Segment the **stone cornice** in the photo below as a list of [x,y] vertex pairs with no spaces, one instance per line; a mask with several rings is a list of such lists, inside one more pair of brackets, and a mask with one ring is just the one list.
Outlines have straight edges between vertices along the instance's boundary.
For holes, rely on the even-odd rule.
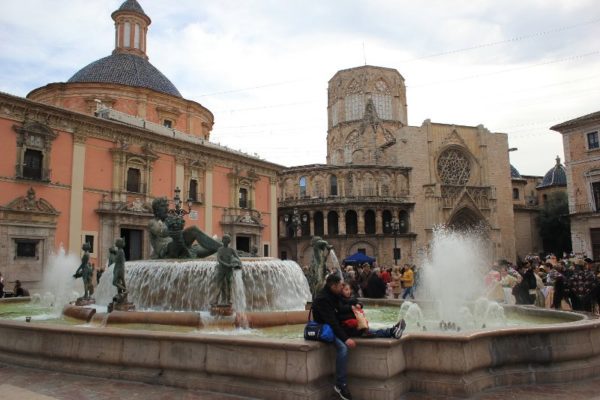
[[25,120],[25,116],[32,120],[49,125],[52,129],[78,135],[83,135],[87,138],[91,137],[116,142],[125,140],[130,144],[142,146],[150,143],[154,152],[180,156],[192,159],[201,158],[205,160],[209,169],[211,164],[218,164],[228,167],[232,167],[237,164],[249,169],[254,168],[257,174],[271,176],[285,167],[280,165],[228,152],[217,147],[212,147],[182,141],[153,133],[145,129],[68,110],[36,102],[0,92],[0,116],[21,123]]

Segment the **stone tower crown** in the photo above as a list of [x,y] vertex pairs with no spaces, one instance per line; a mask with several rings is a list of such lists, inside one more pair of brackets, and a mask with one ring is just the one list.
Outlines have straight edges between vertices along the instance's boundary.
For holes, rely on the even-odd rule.
[[372,66],[363,66],[339,71],[330,79],[328,87],[328,109],[329,129],[341,123],[356,121],[362,119],[368,102],[372,100],[379,118],[384,121],[395,121],[407,126],[406,90],[404,79],[396,69]]
[[139,3],[135,0],[127,0],[120,6],[118,10],[114,11],[111,16],[115,23],[115,49],[112,54],[133,54],[148,59],[146,52],[146,40],[148,27],[151,23],[151,19],[146,15]]
[[327,163],[335,165],[353,164],[358,165],[394,165],[396,160],[394,147],[399,130],[407,124],[406,90],[403,78],[397,70],[389,68],[370,66],[363,66],[339,71],[330,79],[328,87],[328,142]]

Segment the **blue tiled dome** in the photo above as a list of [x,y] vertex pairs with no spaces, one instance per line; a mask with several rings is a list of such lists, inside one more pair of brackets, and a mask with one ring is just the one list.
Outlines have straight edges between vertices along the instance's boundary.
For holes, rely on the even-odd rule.
[[541,184],[537,186],[538,189],[559,186],[567,186],[566,172],[564,166],[560,163],[560,159],[557,155],[555,166],[546,173]]
[[73,75],[68,81],[70,83],[79,83],[83,82],[92,83],[113,83],[145,88],[179,97],[182,97],[180,93],[170,80],[144,58],[133,54],[114,54],[91,63]]
[[146,15],[140,4],[135,0],[125,0],[127,1],[123,2],[117,11],[131,11],[144,15]]
[[514,179],[522,179],[522,177],[518,170],[511,164],[510,163],[511,178]]

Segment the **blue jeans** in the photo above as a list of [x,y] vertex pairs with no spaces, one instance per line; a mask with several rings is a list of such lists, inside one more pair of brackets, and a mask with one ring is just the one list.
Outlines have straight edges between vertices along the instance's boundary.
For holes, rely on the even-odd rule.
[[413,291],[413,287],[412,286],[410,287],[405,288],[405,290],[402,296],[403,299],[406,299],[410,294],[410,297],[414,299]]
[[393,336],[392,328],[378,329],[376,330],[369,328],[367,332],[366,337],[377,338],[392,338]]
[[336,385],[339,387],[347,385],[347,372],[348,350],[348,346],[341,340],[337,337],[335,337],[336,355],[336,373],[335,371],[336,379]]

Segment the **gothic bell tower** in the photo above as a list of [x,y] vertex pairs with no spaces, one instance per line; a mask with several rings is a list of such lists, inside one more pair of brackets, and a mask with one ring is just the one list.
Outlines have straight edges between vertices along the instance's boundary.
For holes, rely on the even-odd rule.
[[406,89],[403,78],[396,69],[370,66],[363,66],[337,72],[329,82],[328,89],[328,133],[327,142],[328,146],[327,163],[335,165],[391,165],[396,163],[395,154],[391,150],[395,144],[398,130],[407,124]]

